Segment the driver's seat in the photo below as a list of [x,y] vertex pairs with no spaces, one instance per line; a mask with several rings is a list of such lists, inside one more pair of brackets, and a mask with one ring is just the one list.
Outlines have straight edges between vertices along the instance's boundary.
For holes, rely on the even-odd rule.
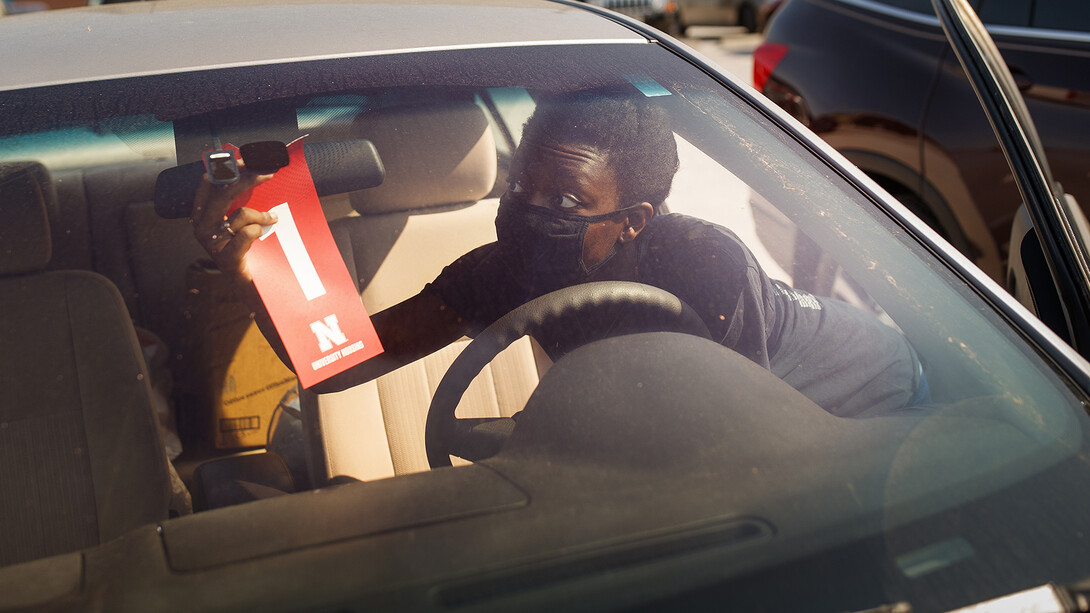
[[[437,276],[443,267],[473,248],[495,240],[494,220],[499,200],[488,197],[496,187],[497,155],[493,134],[483,110],[471,100],[412,105],[368,111],[357,117],[355,136],[373,141],[387,169],[384,185],[351,195],[355,215],[331,222],[331,229],[351,272],[359,282],[363,303],[372,314],[414,295]],[[424,427],[430,400],[443,374],[468,341],[462,341],[369,383],[336,394],[301,394],[304,418],[318,417],[309,429],[319,430],[321,453],[311,453],[312,479],[319,484],[341,475],[366,480],[429,469],[424,446]],[[472,417],[506,417],[521,409],[539,380],[538,364],[548,360],[525,337],[495,359],[478,377],[463,396],[458,415]]]

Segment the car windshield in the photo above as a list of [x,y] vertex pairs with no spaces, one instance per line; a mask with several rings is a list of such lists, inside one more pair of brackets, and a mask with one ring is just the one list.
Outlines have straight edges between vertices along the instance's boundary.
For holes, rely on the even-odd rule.
[[[357,509],[375,525],[350,534],[320,535],[310,519],[337,515],[312,496],[277,525],[204,512],[196,492],[197,514],[164,522],[163,536],[174,570],[208,569],[345,538],[404,538],[433,547],[435,564],[468,564],[500,576],[514,567],[537,589],[573,577],[526,570],[575,552],[590,562],[572,572],[594,574],[619,560],[595,555],[636,539],[645,545],[677,534],[694,536],[673,552],[713,549],[725,574],[751,573],[873,537],[898,582],[941,577],[964,560],[990,552],[985,536],[1058,541],[1047,526],[1007,526],[1001,509],[963,523],[953,520],[977,505],[1032,496],[1063,507],[1064,489],[1046,477],[1086,455],[1084,400],[1077,388],[954,268],[938,258],[885,205],[788,131],[741,90],[727,86],[657,44],[635,43],[444,49],[152,75],[5,92],[0,127],[0,165],[35,163],[49,175],[45,197],[52,244],[49,271],[93,270],[117,285],[141,345],[165,447],[182,479],[192,490],[195,467],[208,460],[264,450],[283,456],[299,490],[363,481]],[[188,218],[196,188],[170,184],[173,168],[200,166],[208,149],[301,138],[305,148],[338,142],[358,155],[350,165],[305,158],[338,252],[388,355],[404,337],[430,335],[439,309],[388,321],[378,316],[421,294],[451,317],[458,338],[373,380],[334,385],[322,374],[301,386],[258,328],[239,283],[210,260],[242,227],[205,232]],[[504,418],[497,443],[481,452],[454,427],[436,446],[455,466],[429,470],[432,397],[460,351],[509,322],[504,316],[529,300],[593,282],[610,297],[565,294],[542,323],[501,331],[519,337],[483,368],[461,366],[468,389],[454,391],[457,418]],[[257,286],[266,304],[298,294],[307,274],[295,268]],[[499,579],[444,587],[444,603],[473,603],[495,597]],[[33,355],[13,374],[21,386],[54,386],[48,356]],[[628,294],[631,282],[665,291],[684,305],[666,315]],[[473,548],[452,554],[458,521],[486,515],[490,533],[474,532]],[[359,582],[397,583],[398,568],[363,565]],[[350,354],[335,348],[294,368],[313,372]],[[317,342],[336,346],[337,332],[327,319]],[[1088,573],[1082,562],[1064,569],[1070,579]],[[481,466],[505,485],[484,487]],[[232,520],[232,539],[213,523]],[[235,507],[259,514],[261,501]],[[4,328],[29,326],[5,317]]]

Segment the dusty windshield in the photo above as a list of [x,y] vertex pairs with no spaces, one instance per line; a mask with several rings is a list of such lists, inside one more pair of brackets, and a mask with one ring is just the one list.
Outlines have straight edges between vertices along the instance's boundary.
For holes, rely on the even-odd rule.
[[[102,84],[103,100],[71,96],[68,86],[11,94],[18,112],[1,118],[0,155],[10,168],[33,161],[49,175],[47,205],[53,244],[49,270],[95,270],[117,286],[141,338],[168,452],[185,482],[194,463],[244,450],[273,449],[286,459],[297,481],[316,487],[349,479],[366,481],[427,471],[439,456],[501,464],[516,456],[627,470],[626,478],[683,460],[698,475],[732,474],[743,513],[788,499],[779,527],[806,533],[859,516],[892,526],[986,495],[1065,459],[1081,447],[1085,416],[1069,389],[1008,325],[869,200],[743,100],[653,44],[433,52],[218,71]],[[286,363],[275,321],[259,328],[269,297],[299,291],[301,272],[257,280],[258,299],[240,258],[283,214],[235,213],[218,194],[242,194],[165,173],[180,166],[196,168],[209,148],[301,139],[314,186],[342,264],[377,332],[383,353],[301,389],[295,374],[347,359],[332,321],[322,319],[320,357]],[[459,352],[525,303],[591,283],[606,295],[567,293],[545,307],[549,324],[523,323],[486,367],[458,373],[468,380],[450,402],[457,418],[508,418],[480,443],[456,425],[427,442],[437,388]],[[330,160],[333,142],[353,153],[353,166]],[[704,489],[708,482],[681,479],[670,487]],[[596,422],[598,413],[623,420],[625,428]],[[832,491],[855,501],[823,505]],[[243,167],[246,189],[258,181]],[[666,293],[641,294],[631,284]]]

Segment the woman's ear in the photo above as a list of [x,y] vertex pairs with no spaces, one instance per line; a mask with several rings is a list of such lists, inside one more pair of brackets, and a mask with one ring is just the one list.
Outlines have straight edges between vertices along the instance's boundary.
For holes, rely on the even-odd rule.
[[643,202],[630,209],[624,221],[624,226],[620,238],[621,242],[629,242],[635,239],[655,214],[655,208],[649,203]]

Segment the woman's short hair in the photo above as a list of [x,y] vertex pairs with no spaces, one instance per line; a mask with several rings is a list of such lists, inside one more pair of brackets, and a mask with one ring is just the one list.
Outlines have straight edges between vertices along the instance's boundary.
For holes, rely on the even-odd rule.
[[546,142],[568,143],[592,146],[605,154],[607,164],[616,172],[623,207],[646,201],[657,208],[669,194],[673,178],[678,168],[677,148],[667,113],[647,97],[581,92],[549,97],[540,101],[524,128],[523,137]]

